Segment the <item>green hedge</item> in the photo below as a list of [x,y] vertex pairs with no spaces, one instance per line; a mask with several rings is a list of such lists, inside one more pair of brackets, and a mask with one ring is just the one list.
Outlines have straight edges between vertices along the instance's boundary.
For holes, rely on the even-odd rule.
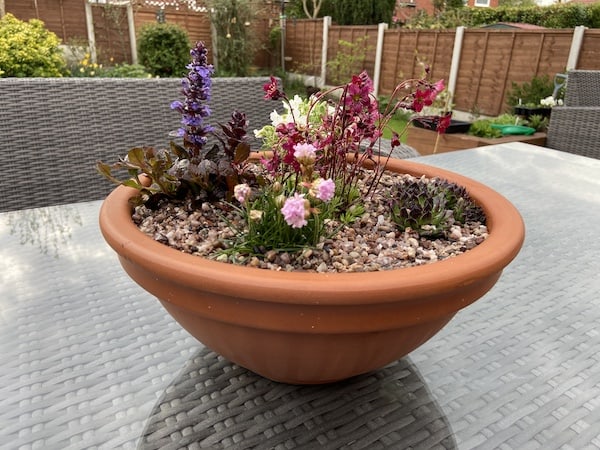
[[569,29],[580,25],[590,28],[600,28],[600,1],[593,4],[578,4],[574,3],[558,4],[547,6],[482,8],[463,8],[446,10],[437,17],[428,16],[421,14],[406,25],[411,28],[453,28],[460,24],[469,27],[474,27],[492,24],[500,22],[519,23],[526,23],[548,28]]
[[586,26],[592,28],[600,28],[600,3],[586,5],[573,3],[559,4],[543,7],[536,6],[523,8],[516,7],[502,8],[475,8],[469,9],[469,14],[471,18],[471,25],[473,26],[505,22],[526,23],[551,28],[573,28],[580,25]]

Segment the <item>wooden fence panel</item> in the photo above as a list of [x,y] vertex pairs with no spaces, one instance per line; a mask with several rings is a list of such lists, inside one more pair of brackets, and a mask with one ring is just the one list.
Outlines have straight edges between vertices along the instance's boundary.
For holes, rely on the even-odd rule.
[[[107,65],[112,65],[116,63],[130,62],[132,58],[126,7],[109,6],[103,5],[101,6],[91,6],[94,30],[97,52],[97,61],[102,64]],[[86,42],[87,36],[82,40]]]
[[600,70],[600,29],[591,29],[585,31],[584,39],[583,41],[578,63],[577,64],[577,69],[590,70]]
[[323,21],[319,19],[314,20],[293,20],[287,21],[286,30],[286,57],[292,58],[286,65],[286,69],[304,74],[316,76],[320,76],[322,57],[323,33]]
[[[192,45],[198,41],[203,41],[209,50],[208,60],[212,64],[212,42],[210,26],[210,21],[207,14],[186,9],[177,9],[173,7],[164,7],[164,16],[165,22],[178,25],[185,29]],[[140,30],[145,24],[157,22],[156,14],[157,14],[156,8],[142,7],[137,7],[134,12],[134,21],[136,30]]]
[[[348,81],[348,77],[365,69],[373,78],[375,63],[375,56],[378,30],[378,26],[344,26],[332,25],[329,30],[328,53],[328,61],[336,60],[340,52],[347,54],[351,54],[359,58],[352,67],[339,67],[338,70],[328,68],[326,82],[334,85]],[[357,44],[355,48],[350,48],[340,44],[340,41],[344,41]]]
[[[510,65],[511,54],[514,47],[514,36],[506,33],[498,33],[485,32],[481,33],[465,33],[457,83],[454,95],[455,99],[455,107],[460,110],[470,111],[490,115],[496,115],[504,97],[505,85]],[[536,72],[528,66],[523,69],[530,72],[530,77]]]
[[43,21],[48,29],[56,34],[64,43],[68,43],[74,39],[87,41],[87,30],[85,20],[85,13],[84,2],[81,0],[5,0],[5,11],[10,13],[21,20],[27,21],[31,19],[39,19]]
[[[165,6],[164,15],[165,22],[179,25],[185,29],[192,45],[201,40],[209,50],[208,61],[213,64],[213,41],[211,31],[210,18],[208,12],[200,12],[179,6],[178,8]],[[257,12],[257,16],[249,25],[249,35],[255,44],[254,66],[264,68],[270,68],[274,66],[275,55],[269,44],[269,33],[275,22],[269,15],[273,15],[272,9],[264,7]],[[135,25],[136,31],[146,23],[156,22],[156,8],[140,7],[135,10]]]
[[402,30],[386,30],[383,47],[382,68],[379,90],[380,94],[385,95],[391,94],[398,82],[404,79],[412,78],[417,66],[417,60],[415,50],[417,48],[418,34],[413,32],[406,32]]
[[[474,111],[487,115],[496,115],[508,110],[505,99],[513,84],[527,82],[534,76],[547,75],[551,78],[565,70],[573,36],[573,29],[517,30],[465,29],[464,37],[454,98],[455,110]],[[455,30],[409,30],[396,29],[385,31],[379,92],[383,95],[390,94],[399,80],[422,76],[420,61],[432,66],[432,80],[449,78]],[[87,41],[84,0],[5,0],[5,9],[23,21],[38,17],[66,43]],[[285,54],[292,59],[285,67],[289,70],[316,76],[320,75],[323,37],[323,20],[287,20]],[[118,8],[122,13],[118,22],[108,14],[105,6],[93,6],[96,39],[101,62],[112,57],[115,62],[130,61],[130,48],[124,8]],[[334,26],[329,30],[328,61],[334,60],[340,48],[339,39],[354,42],[366,36],[367,51],[352,72],[366,69],[373,77],[378,26]],[[269,43],[269,31],[280,22],[274,18],[277,4],[269,9],[265,7],[251,26],[253,35],[260,41],[255,63],[259,67],[275,67],[279,65],[279,50]],[[202,40],[212,49],[212,42],[208,14],[188,10],[165,7],[166,22],[179,24],[187,30],[191,41]],[[576,69],[600,70],[600,29],[586,29]],[[135,25],[137,31],[143,23],[156,21],[156,8],[135,7]],[[327,82],[333,81],[329,75]]]
[[385,31],[384,39],[382,69],[379,91],[381,95],[388,95],[392,93],[395,87],[400,81],[411,78],[421,78],[424,74],[425,65],[431,68],[431,80],[436,81],[442,79],[448,82],[455,34],[453,30],[419,30],[418,32],[398,29]]
[[455,106],[458,110],[475,112],[494,116],[506,111],[509,106],[505,104],[504,99],[512,87],[512,82],[521,83],[529,81],[535,76],[548,76],[552,79],[556,73],[564,72],[567,62],[572,36],[572,30],[554,30],[532,31],[525,30],[511,31],[468,29],[465,33],[455,96]]

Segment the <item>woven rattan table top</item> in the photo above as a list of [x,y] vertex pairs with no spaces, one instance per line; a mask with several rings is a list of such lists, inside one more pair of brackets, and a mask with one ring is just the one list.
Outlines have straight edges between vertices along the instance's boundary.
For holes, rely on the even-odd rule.
[[0,449],[160,448],[357,449],[600,449],[600,227],[600,161],[524,144],[506,144],[427,157],[421,159],[482,181],[505,195],[522,212],[528,232],[522,251],[489,294],[459,314],[435,337],[405,358],[378,371],[332,385],[318,386],[290,386],[270,382],[224,360],[194,340],[171,319],[157,301],[126,277],[115,256],[100,236],[97,224],[99,201],[0,213]]

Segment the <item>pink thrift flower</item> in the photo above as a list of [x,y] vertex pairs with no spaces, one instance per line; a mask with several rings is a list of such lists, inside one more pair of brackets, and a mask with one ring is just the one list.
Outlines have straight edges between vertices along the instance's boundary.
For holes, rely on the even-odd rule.
[[247,184],[243,183],[244,184],[239,184],[234,187],[234,196],[242,205],[246,202],[250,195],[251,190],[249,186]]
[[298,160],[306,160],[313,161],[316,156],[316,147],[309,143],[299,143],[294,145],[293,150],[294,148],[294,157]]
[[306,207],[306,202],[303,194],[294,193],[294,197],[286,199],[281,211],[287,224],[294,228],[301,228],[308,223],[306,219],[307,212]]
[[315,190],[315,197],[324,202],[328,202],[334,197],[335,191],[335,183],[330,179],[326,179],[319,178],[313,182],[313,186]]

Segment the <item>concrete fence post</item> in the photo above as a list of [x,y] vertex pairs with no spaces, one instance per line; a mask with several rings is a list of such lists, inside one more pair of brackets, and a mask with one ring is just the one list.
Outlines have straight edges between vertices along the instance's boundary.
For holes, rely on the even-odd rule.
[[376,97],[378,96],[380,80],[381,80],[381,73],[383,52],[383,48],[385,32],[388,27],[388,23],[379,23],[378,26],[378,31],[376,49],[374,71],[373,79],[374,93]]
[[89,1],[86,0],[84,4],[86,21],[86,27],[87,31],[88,43],[90,55],[90,59],[92,63],[97,63],[97,56],[95,36],[92,8]]
[[456,28],[450,70],[449,79],[447,85],[447,90],[450,97],[449,102],[453,104],[453,99],[456,87],[460,63],[461,54],[465,28],[464,26],[460,26]]
[[570,49],[566,67],[567,71],[574,69],[576,69],[583,40],[585,32],[586,26],[576,26],[574,30]]
[[322,41],[321,64],[320,78],[319,82],[318,87],[322,88],[325,86],[327,74],[328,43],[329,39],[329,30],[331,26],[332,20],[331,16],[327,16],[323,18],[323,37]]
[[126,6],[127,20],[128,24],[128,28],[130,43],[130,47],[132,58],[132,64],[138,64],[137,46],[135,24],[134,17],[134,13],[133,8],[131,0]]

